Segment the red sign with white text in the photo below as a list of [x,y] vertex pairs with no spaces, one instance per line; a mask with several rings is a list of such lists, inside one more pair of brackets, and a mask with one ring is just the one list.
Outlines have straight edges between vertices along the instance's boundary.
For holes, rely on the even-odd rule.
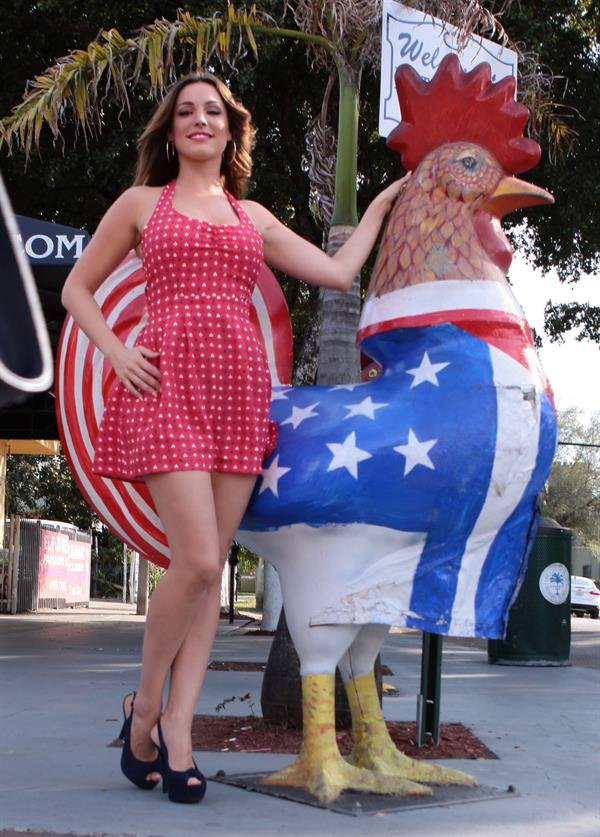
[[73,540],[65,533],[53,530],[42,529],[40,533],[40,562],[38,599],[58,598],[64,599],[66,604],[85,602],[89,601],[90,589],[91,554],[91,543]]

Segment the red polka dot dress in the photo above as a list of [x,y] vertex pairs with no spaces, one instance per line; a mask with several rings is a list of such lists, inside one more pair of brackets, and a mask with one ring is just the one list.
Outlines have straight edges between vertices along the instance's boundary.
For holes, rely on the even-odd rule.
[[95,448],[94,471],[100,475],[127,480],[138,480],[152,473],[194,470],[259,474],[270,440],[269,414],[271,382],[264,350],[249,315],[251,297],[262,261],[262,237],[234,197],[226,194],[239,219],[238,225],[214,224],[182,215],[173,208],[174,181],[165,186],[142,236],[142,260],[146,278],[148,321],[135,342],[160,353],[161,386],[158,395],[146,394],[140,400],[128,392],[120,381],[114,386],[106,404]]

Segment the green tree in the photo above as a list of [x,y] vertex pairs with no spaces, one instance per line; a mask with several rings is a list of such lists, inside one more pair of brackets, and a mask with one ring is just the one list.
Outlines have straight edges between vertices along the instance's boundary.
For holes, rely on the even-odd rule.
[[7,476],[8,514],[17,514],[24,517],[37,517],[71,523],[85,530],[90,529],[99,522],[97,517],[87,504],[74,481],[65,458],[61,455],[49,456],[9,455],[7,462]]
[[547,487],[542,497],[542,511],[544,515],[555,519],[564,526],[571,528],[600,556],[600,412],[596,413],[588,420],[584,420],[575,408],[559,413],[559,446]]
[[[562,281],[576,282],[583,273],[594,273],[600,269],[600,122],[598,118],[598,102],[600,98],[600,7],[595,0],[529,0],[525,3],[513,4],[504,21],[514,40],[525,43],[533,61],[551,68],[555,76],[550,98],[557,102],[577,135],[574,145],[565,145],[556,159],[545,152],[539,165],[531,174],[532,179],[555,195],[556,207],[550,212],[525,212],[527,230],[517,243],[543,272],[555,267]],[[572,303],[546,306],[546,331],[553,340],[571,328],[577,328],[580,337],[600,341],[600,308],[585,304]]]

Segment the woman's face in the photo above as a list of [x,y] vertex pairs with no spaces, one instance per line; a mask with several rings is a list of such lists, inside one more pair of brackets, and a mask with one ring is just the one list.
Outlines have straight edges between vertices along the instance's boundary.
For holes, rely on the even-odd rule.
[[200,81],[188,84],[179,92],[176,102],[169,139],[173,141],[178,153],[196,159],[209,159],[213,157],[221,158],[227,143],[231,138],[227,112],[223,101],[217,90],[212,84]]

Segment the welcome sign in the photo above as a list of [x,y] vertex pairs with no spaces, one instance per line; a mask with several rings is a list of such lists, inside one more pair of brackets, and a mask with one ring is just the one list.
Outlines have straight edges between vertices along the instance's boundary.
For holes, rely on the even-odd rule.
[[464,49],[458,50],[458,30],[446,22],[403,5],[395,0],[383,0],[379,134],[386,138],[400,120],[400,111],[394,84],[394,73],[399,65],[409,63],[423,79],[429,81],[435,73],[442,59],[451,52],[457,54],[463,69],[467,71],[484,61],[490,64],[494,83],[509,75],[517,76],[517,56],[515,52],[480,36],[471,36]]

